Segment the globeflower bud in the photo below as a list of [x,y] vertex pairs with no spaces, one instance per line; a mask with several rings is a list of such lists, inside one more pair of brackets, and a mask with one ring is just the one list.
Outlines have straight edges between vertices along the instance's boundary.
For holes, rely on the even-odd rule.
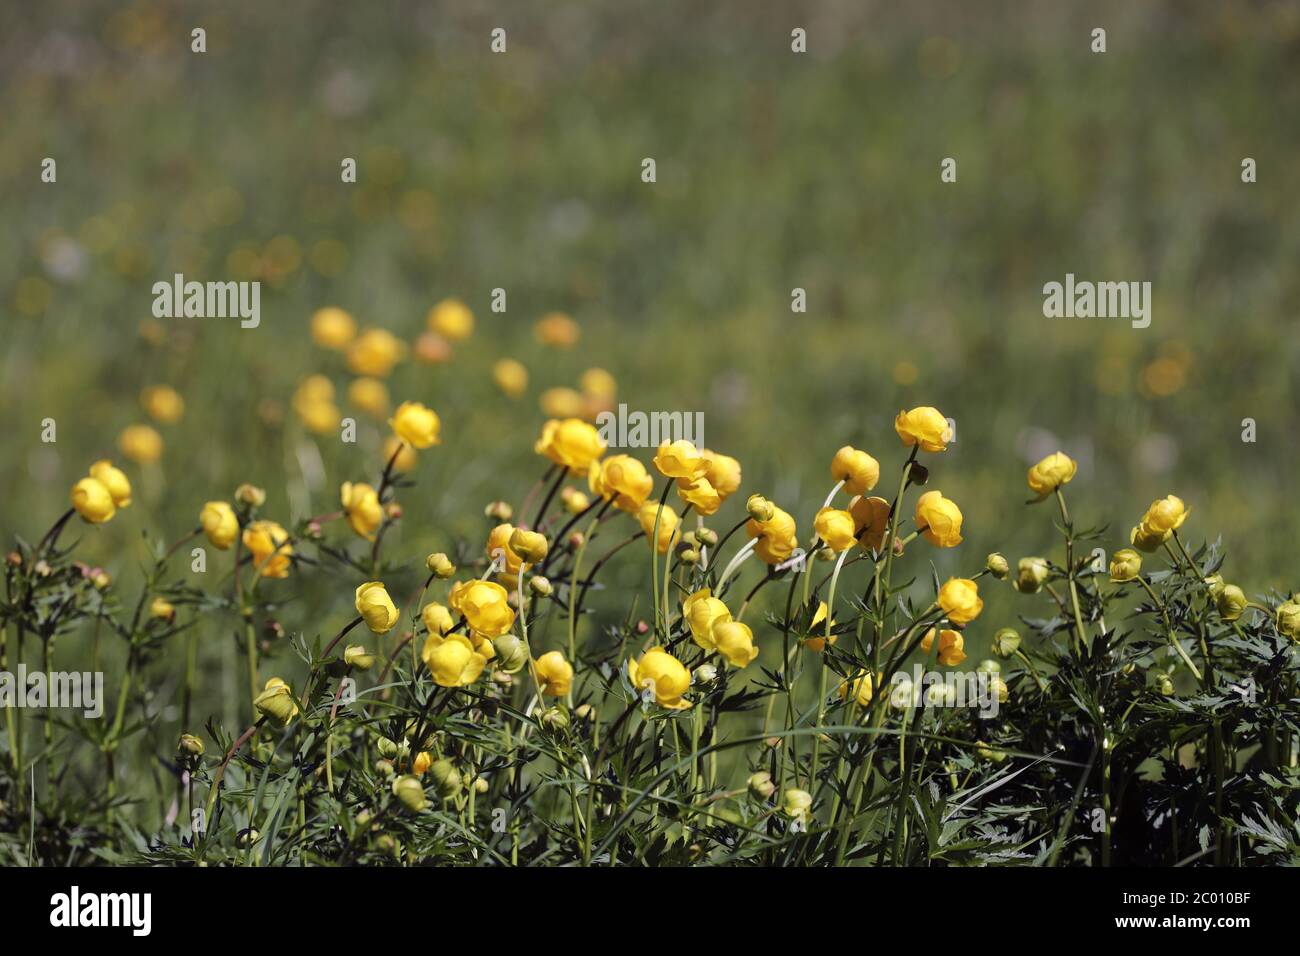
[[1174,684],[1170,675],[1161,672],[1156,679],[1155,688],[1160,695],[1164,696],[1173,696],[1175,689]]
[[806,819],[813,800],[812,796],[808,791],[796,788],[790,788],[784,791],[782,808],[784,812],[792,818],[801,821]]
[[397,777],[393,782],[392,789],[394,794],[405,808],[413,812],[423,811],[429,804],[425,794],[424,788],[418,777],[409,774]]
[[492,642],[492,647],[495,652],[498,669],[508,674],[516,673],[526,665],[529,659],[527,647],[520,638],[512,634],[508,634],[495,638]]
[[172,604],[161,597],[155,597],[150,605],[150,613],[151,617],[168,622],[174,621],[176,614],[175,608]]
[[500,522],[507,522],[513,517],[513,509],[507,502],[498,500],[490,503],[485,509],[485,516]]
[[259,507],[265,503],[266,495],[264,490],[248,483],[244,483],[238,486],[233,497],[240,503],[252,507]]
[[753,520],[763,523],[771,520],[775,514],[775,509],[771,502],[761,495],[753,494],[747,501],[747,511]]
[[699,666],[693,671],[694,683],[701,685],[708,685],[717,679],[717,669],[714,665],[705,663]]
[[182,734],[178,743],[178,753],[194,757],[198,757],[203,755],[205,751],[205,747],[203,741],[196,736],[189,734]]
[[553,587],[548,578],[541,576],[535,576],[529,579],[530,590],[536,595],[540,597],[549,597],[553,592]]
[[564,708],[560,706],[552,706],[544,711],[541,715],[540,719],[543,726],[557,730],[562,730],[566,728],[570,725],[570,717],[568,711]]
[[1116,552],[1112,557],[1109,567],[1110,578],[1113,582],[1120,583],[1131,581],[1137,578],[1141,569],[1141,555],[1135,550],[1126,548]]
[[1023,593],[1037,593],[1049,576],[1049,566],[1046,560],[1040,557],[1028,557],[1020,559],[1018,563],[1018,574],[1015,584],[1016,589]]
[[1242,589],[1235,585],[1225,585],[1216,596],[1216,607],[1221,617],[1226,621],[1234,621],[1238,619],[1247,607],[1248,601]]
[[1009,564],[1006,558],[1000,553],[995,552],[989,554],[986,559],[986,568],[992,575],[1000,580],[1005,579],[1009,572]]
[[430,769],[430,775],[434,786],[440,798],[445,801],[452,799],[460,793],[463,785],[462,776],[450,760],[442,759],[433,763]]
[[771,797],[776,788],[771,778],[771,774],[766,771],[754,772],[748,779],[747,786],[750,794],[756,799],[765,800]]
[[439,579],[448,579],[456,573],[456,568],[445,553],[437,552],[429,555],[426,559],[426,568]]
[[695,534],[700,544],[709,547],[717,546],[719,539],[717,532],[708,528],[702,527],[695,530]]
[[996,674],[1000,673],[1001,664],[996,660],[992,659],[985,659],[980,661],[976,669],[978,673]]
[[1294,642],[1300,642],[1300,604],[1288,601],[1277,608],[1276,624],[1278,631],[1288,637]]
[[679,553],[679,559],[682,564],[689,566],[697,564],[702,556],[698,550],[688,548]]
[[544,535],[517,527],[512,533],[509,540],[509,549],[521,557],[525,563],[536,564],[544,560],[548,552],[548,543]]
[[375,659],[374,655],[368,653],[362,645],[350,645],[344,650],[343,659],[348,666],[359,671],[367,671],[373,666]]
[[256,843],[260,839],[260,834],[258,830],[254,828],[245,828],[238,831],[236,839],[237,847],[241,849],[246,849]]
[[995,634],[992,641],[992,649],[997,656],[1004,658],[1011,657],[1019,648],[1021,641],[1021,637],[1015,629],[1009,627],[1005,627],[998,630]]

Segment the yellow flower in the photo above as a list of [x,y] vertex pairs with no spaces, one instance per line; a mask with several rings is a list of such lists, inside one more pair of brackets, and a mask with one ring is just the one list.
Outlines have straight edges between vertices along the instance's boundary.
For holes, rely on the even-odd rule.
[[587,408],[587,403],[583,396],[574,389],[566,387],[556,387],[544,390],[539,396],[539,406],[543,413],[549,417],[562,419],[579,417],[584,414]]
[[173,605],[162,597],[155,597],[150,604],[150,615],[154,618],[170,622],[175,618],[175,609]]
[[918,528],[923,530],[923,536],[931,543],[938,547],[954,547],[962,542],[961,531],[963,516],[957,504],[949,499],[944,498],[941,492],[934,490],[921,495],[916,504],[914,519]]
[[1028,470],[1027,481],[1030,490],[1035,493],[1040,500],[1050,495],[1059,487],[1070,482],[1077,472],[1077,463],[1063,453],[1058,451],[1044,458]]
[[368,540],[374,540],[374,533],[383,522],[384,512],[374,488],[365,483],[344,482],[341,487],[340,501],[348,522],[354,532]]
[[843,699],[851,698],[860,706],[865,707],[870,704],[873,694],[874,681],[871,674],[867,672],[861,672],[851,680],[842,682],[839,688],[839,696]]
[[460,341],[468,338],[473,334],[475,323],[473,313],[463,302],[454,298],[448,298],[437,303],[428,313],[426,319],[427,325],[430,330],[452,341]]
[[845,482],[845,489],[849,494],[860,495],[872,489],[877,484],[880,474],[880,466],[876,459],[864,451],[859,450],[846,445],[836,452],[831,465],[831,475],[834,480]]
[[399,437],[417,449],[424,449],[439,443],[440,420],[437,413],[418,402],[407,401],[400,404],[389,423]]
[[412,772],[418,776],[423,775],[433,763],[433,758],[430,752],[426,751],[421,751],[416,756],[412,764]]
[[683,616],[689,625],[695,644],[707,651],[713,652],[716,648],[713,636],[713,629],[716,624],[732,620],[730,611],[721,600],[711,595],[710,588],[704,588],[689,595],[682,603]]
[[533,662],[534,672],[543,695],[560,697],[569,693],[575,671],[571,665],[559,650],[545,653]]
[[266,497],[265,490],[249,483],[242,483],[236,489],[234,493],[235,500],[252,508],[260,507],[265,503]]
[[582,392],[589,397],[611,400],[617,395],[617,383],[613,375],[601,368],[589,368],[582,373],[579,382]]
[[1146,553],[1152,553],[1158,550],[1162,544],[1171,537],[1172,532],[1151,532],[1140,525],[1133,528],[1130,535],[1130,543],[1139,550]]
[[[939,631],[939,640],[938,659],[939,663],[945,666],[955,666],[963,662],[966,658],[964,651],[964,639],[961,633],[954,630],[944,629]],[[921,649],[928,654],[932,647],[936,629],[930,627],[921,642]]]
[[544,535],[521,528],[515,528],[509,536],[509,549],[519,556],[526,562],[525,566],[539,563],[545,559],[549,549],[548,542]]
[[526,391],[529,379],[528,371],[522,363],[512,358],[501,358],[493,365],[492,372],[493,379],[498,388],[507,396],[511,398],[518,398]]
[[883,547],[885,537],[888,531],[890,514],[890,503],[883,498],[858,496],[851,500],[849,510],[855,521],[855,533],[861,546],[866,550],[880,551]]
[[1141,556],[1135,551],[1131,549],[1123,549],[1116,552],[1112,557],[1109,567],[1110,578],[1113,582],[1121,583],[1137,579],[1141,569]]
[[290,687],[278,677],[273,677],[266,682],[264,689],[254,700],[255,710],[281,728],[287,726],[300,711],[294,699]]
[[813,797],[808,791],[797,788],[789,788],[784,791],[782,807],[783,811],[793,819],[803,821],[807,820],[813,801]]
[[951,578],[940,589],[937,601],[950,621],[960,624],[968,623],[978,617],[983,607],[983,602],[978,595],[978,587],[975,581],[970,579]]
[[1287,601],[1278,607],[1276,613],[1276,626],[1279,633],[1286,636],[1293,642],[1300,642],[1300,605],[1292,601]]
[[226,501],[208,501],[202,508],[199,519],[205,534],[212,545],[221,550],[227,550],[239,535],[239,521],[233,509]]
[[544,424],[542,432],[534,447],[535,451],[567,469],[572,474],[579,475],[587,473],[593,464],[604,454],[606,447],[596,428],[589,423],[576,418],[562,420],[552,419]]
[[157,431],[150,426],[142,424],[129,425],[119,434],[118,445],[123,455],[129,459],[138,463],[145,464],[157,461],[161,455],[163,447],[163,440]]
[[422,609],[422,619],[429,633],[434,634],[444,635],[452,629],[454,625],[453,619],[447,607],[437,602],[431,602]]
[[507,592],[502,586],[494,582],[474,580],[467,582],[459,582],[452,587],[448,600],[451,607],[465,617],[471,630],[478,634],[490,638],[501,636],[510,630],[516,614],[509,604]]
[[327,349],[341,350],[351,342],[356,333],[356,325],[351,315],[343,309],[335,307],[324,307],[314,312],[311,318],[311,335],[316,344]]
[[653,479],[639,461],[624,454],[618,454],[598,462],[593,462],[588,471],[588,480],[591,491],[606,500],[612,500],[618,509],[631,513],[637,512],[646,500],[653,488]]
[[1149,536],[1168,535],[1182,526],[1189,512],[1180,498],[1170,495],[1153,502],[1141,520],[1139,527]]
[[357,588],[355,594],[355,606],[357,611],[363,618],[368,627],[376,634],[384,634],[393,628],[399,619],[400,615],[382,582],[366,582]]
[[357,375],[381,378],[387,377],[405,354],[406,345],[386,330],[381,328],[367,328],[347,346],[346,358],[349,369]]
[[485,549],[489,559],[494,560],[504,557],[504,564],[500,573],[511,579],[516,578],[522,568],[526,569],[528,565],[521,554],[515,551],[512,544],[512,537],[515,532],[514,525],[507,523],[503,523],[494,527],[489,534]]
[[534,326],[534,332],[537,339],[541,344],[553,347],[567,349],[575,345],[580,336],[580,328],[572,318],[560,312],[552,312],[543,316]]
[[1242,589],[1236,585],[1226,584],[1216,597],[1216,607],[1221,617],[1226,621],[1234,621],[1238,619],[1248,606],[1248,600]]
[[147,413],[155,420],[163,424],[174,424],[182,418],[184,411],[184,400],[171,386],[159,385],[146,388],[141,392],[141,402]]
[[658,535],[654,549],[660,554],[666,554],[677,538],[680,519],[672,507],[665,504],[659,516],[660,508],[657,502],[647,500],[637,512],[638,521],[648,540],[655,534],[656,515],[659,515]]
[[359,671],[368,671],[373,665],[375,661],[375,656],[367,652],[363,646],[354,644],[346,647],[342,657],[346,665]]
[[668,709],[687,709],[693,706],[682,698],[690,686],[690,670],[662,648],[656,647],[646,651],[639,661],[628,659],[628,676],[633,687],[639,692],[650,691],[659,705]]
[[1022,593],[1038,593],[1050,574],[1050,567],[1047,561],[1040,557],[1027,557],[1019,560],[1017,571],[1017,578],[1014,584],[1015,588]]
[[284,578],[288,576],[291,564],[290,557],[294,552],[287,531],[275,521],[259,520],[251,523],[245,527],[242,537],[243,546],[253,555],[254,567],[258,569],[260,575],[273,578]]
[[435,682],[442,687],[460,687],[473,683],[481,675],[487,664],[488,658],[477,650],[469,638],[461,634],[452,634],[445,636],[431,632],[423,644],[421,656]]
[[717,492],[724,499],[734,493],[740,486],[742,479],[741,465],[737,459],[705,449],[700,452],[707,465],[704,476]]
[[561,489],[560,498],[566,511],[572,514],[578,514],[586,510],[590,504],[590,500],[587,495],[574,488],[566,486]]
[[338,426],[341,416],[340,412],[333,402],[334,386],[326,376],[316,374],[304,378],[299,384],[292,398],[292,405],[306,428],[316,434],[323,434],[333,430]]
[[355,406],[377,418],[381,418],[388,412],[390,401],[388,389],[382,381],[374,378],[363,377],[353,380],[350,384],[348,390],[349,401]]
[[418,454],[411,446],[395,435],[391,435],[386,438],[382,452],[382,460],[386,467],[391,460],[393,471],[400,473],[409,472],[416,464],[418,460]]
[[86,477],[74,484],[71,493],[71,502],[78,514],[86,521],[93,524],[100,524],[108,521],[115,515],[116,507],[109,489],[100,481],[91,477]]
[[97,480],[106,487],[112,497],[115,507],[124,508],[130,505],[132,500],[132,491],[130,483],[126,475],[105,459],[96,462],[89,468],[89,476]]
[[452,356],[451,345],[444,337],[433,332],[425,332],[417,337],[415,344],[415,359],[424,364],[436,365],[448,363]]
[[660,473],[667,477],[693,480],[702,476],[707,472],[708,465],[693,443],[683,440],[679,440],[670,443],[665,441],[660,446],[653,460],[653,464]]
[[849,511],[826,507],[819,510],[815,516],[814,527],[815,531],[831,550],[838,553],[848,549],[855,543],[856,539],[854,518]]
[[743,668],[758,657],[759,651],[754,645],[752,630],[744,623],[731,620],[715,622],[712,632],[712,637],[717,650],[732,666]]
[[754,552],[761,560],[770,565],[780,564],[790,558],[797,544],[797,528],[794,520],[788,513],[772,504],[772,516],[769,520],[760,522],[752,518],[746,522],[746,530],[749,537],[757,540]]
[[948,442],[952,439],[952,430],[947,420],[936,408],[929,406],[921,406],[898,414],[895,421],[895,430],[906,447],[919,445],[921,450],[929,452],[940,452],[945,450]]
[[[803,646],[812,652],[819,653],[823,651],[827,642],[826,632],[828,627],[825,623],[828,612],[828,607],[826,601],[819,601],[819,605],[810,622],[807,634],[802,637]],[[828,641],[834,646],[838,636],[832,633]],[[833,629],[835,623],[832,619],[829,627]]]
[[703,515],[711,515],[717,512],[723,502],[723,497],[712,485],[706,477],[700,477],[692,480],[683,478],[676,481],[679,498],[694,507],[697,512]]

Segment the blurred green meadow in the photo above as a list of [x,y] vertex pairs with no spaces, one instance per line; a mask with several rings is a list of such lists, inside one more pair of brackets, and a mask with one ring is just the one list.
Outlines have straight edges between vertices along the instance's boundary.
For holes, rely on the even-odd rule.
[[[0,529],[35,541],[67,506],[69,487],[97,457],[115,458],[121,428],[145,420],[140,390],[167,383],[186,401],[156,465],[127,465],[137,502],[106,527],[73,526],[82,559],[102,565],[132,594],[150,550],[191,530],[201,505],[249,481],[269,491],[264,513],[285,523],[337,510],[340,482],[377,479],[386,422],[348,405],[345,361],[310,341],[311,313],[331,304],[413,343],[436,301],[459,297],[474,310],[478,328],[445,365],[404,361],[387,381],[393,402],[421,400],[441,414],[443,444],[421,454],[385,552],[411,569],[393,576],[394,596],[412,591],[426,551],[482,548],[487,501],[520,502],[547,465],[531,448],[544,419],[538,395],[606,368],[630,409],[703,411],[708,445],[743,462],[745,484],[712,524],[721,531],[742,517],[744,495],[762,491],[795,516],[806,539],[837,448],[850,443],[878,457],[889,490],[905,455],[891,427],[898,409],[932,403],[957,420],[957,443],[930,463],[931,483],[963,506],[965,544],[946,552],[914,544],[913,573],[931,561],[940,576],[977,571],[990,550],[1016,560],[1053,542],[1051,506],[1025,507],[1027,465],[1059,447],[1080,461],[1070,507],[1082,527],[1109,525],[1108,552],[1120,547],[1150,500],[1173,492],[1188,502],[1190,540],[1224,538],[1227,577],[1251,593],[1296,587],[1296,465],[1300,216],[1300,7],[1292,3],[689,3],[93,3],[6,4],[0,39],[0,417]],[[180,272],[189,280],[261,280],[261,327],[244,330],[235,319],[153,319],[151,286]],[[1042,286],[1070,272],[1082,279],[1153,282],[1153,322],[1043,318]],[[353,615],[351,588],[326,593],[305,574],[282,586],[286,630],[330,634]],[[357,444],[306,432],[290,405],[297,382],[312,372],[331,377],[342,412],[359,420]],[[204,701],[239,698],[224,635],[235,622],[203,622]],[[575,317],[583,337],[570,351],[542,347],[532,324],[556,309]],[[531,373],[527,393],[512,400],[494,386],[490,368],[501,356],[521,360]],[[971,649],[1017,613],[1013,593],[995,586]],[[608,616],[627,613],[628,598],[614,578],[598,604]],[[627,556],[625,581],[644,582],[644,560]],[[808,30],[808,54],[791,53],[792,28]],[[1090,30],[1107,29],[1107,53],[1090,53]],[[489,52],[492,28],[507,29],[507,52]],[[1258,161],[1258,183],[1241,182],[1242,158]],[[344,157],[357,159],[358,182],[339,181]],[[939,181],[943,158],[957,159],[957,183]],[[207,53],[190,52],[193,27],[207,30]],[[57,183],[40,181],[42,158],[57,160]],[[790,311],[793,288],[807,290],[807,313]],[[507,290],[507,312],[489,311],[494,288]],[[643,158],[656,159],[657,182],[641,182]],[[57,442],[40,441],[45,418],[57,422]],[[1257,422],[1257,442],[1242,442],[1244,418]]]

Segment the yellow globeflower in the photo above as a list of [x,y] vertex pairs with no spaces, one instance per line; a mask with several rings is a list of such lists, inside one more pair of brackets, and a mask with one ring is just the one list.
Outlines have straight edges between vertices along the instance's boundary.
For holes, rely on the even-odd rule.
[[460,299],[448,298],[437,303],[428,313],[426,319],[428,327],[431,331],[453,341],[468,339],[474,331],[475,320],[472,312]]
[[142,424],[135,424],[126,427],[118,436],[118,446],[124,456],[138,463],[145,464],[157,461],[161,455],[163,447],[163,440],[157,431],[150,426]]
[[96,462],[89,468],[89,476],[97,480],[105,486],[112,497],[115,507],[124,508],[130,505],[132,500],[132,491],[130,483],[126,475],[105,459]]
[[600,368],[589,368],[583,372],[578,383],[585,396],[611,400],[617,395],[617,383],[613,375],[604,369]]
[[591,490],[606,500],[612,500],[618,509],[635,514],[646,500],[653,488],[653,479],[639,461],[624,454],[618,454],[592,464],[588,472],[588,479]]
[[952,430],[947,420],[936,408],[929,406],[921,406],[898,414],[895,421],[895,430],[906,447],[919,445],[921,450],[929,452],[940,452],[945,450],[948,442],[952,440]]
[[743,668],[758,657],[759,651],[754,645],[752,629],[742,622],[728,620],[714,623],[712,637],[717,650],[732,666]]
[[[939,635],[938,662],[945,666],[956,666],[966,659],[964,651],[964,638],[960,632],[948,629],[941,629]],[[924,652],[929,653],[933,645],[936,629],[931,627],[926,633],[921,642],[921,648]]]
[[205,534],[212,545],[221,550],[227,550],[239,535],[239,521],[233,509],[226,501],[208,501],[202,508],[199,519]]
[[424,607],[421,613],[423,621],[429,633],[434,634],[444,635],[453,628],[454,622],[448,608],[438,602],[431,602]]
[[539,396],[539,406],[543,413],[549,417],[562,419],[575,418],[583,415],[587,407],[587,403],[582,395],[574,389],[566,387],[555,387],[543,391]]
[[388,413],[390,402],[389,393],[385,383],[375,378],[362,377],[354,380],[350,383],[348,390],[348,398],[351,403],[374,417],[381,418]]
[[574,488],[566,486],[560,492],[561,500],[566,511],[572,514],[577,514],[582,512],[590,506],[590,500],[587,495]]
[[975,581],[970,579],[953,578],[948,580],[940,589],[937,602],[943,610],[950,621],[960,624],[968,623],[976,618],[983,609],[983,601],[978,595],[978,587]]
[[1280,604],[1276,610],[1275,625],[1279,633],[1287,637],[1293,642],[1300,642],[1300,605],[1291,600]]
[[314,312],[311,318],[311,335],[316,344],[327,349],[341,350],[351,342],[356,333],[356,324],[351,315],[343,309],[335,307],[324,307]]
[[516,614],[509,604],[507,592],[502,586],[494,582],[475,580],[454,584],[447,599],[450,606],[465,617],[471,630],[477,634],[490,638],[501,636],[510,630]]
[[666,554],[678,538],[680,518],[671,506],[664,504],[661,515],[659,503],[652,501],[646,501],[637,512],[638,521],[648,540],[655,534],[656,515],[658,515],[658,536],[654,546],[658,554]]
[[508,357],[500,359],[493,365],[492,376],[496,385],[507,397],[518,398],[526,391],[529,379],[527,368],[517,360]]
[[888,531],[890,514],[890,503],[882,498],[857,496],[850,503],[849,510],[855,521],[855,533],[861,546],[867,550],[880,551],[883,547],[885,537]]
[[79,515],[86,521],[93,524],[100,524],[108,521],[115,515],[116,509],[111,493],[105,485],[93,477],[85,477],[74,484],[71,493],[71,503]]
[[509,549],[520,556],[529,565],[537,564],[545,559],[549,549],[549,545],[546,538],[543,534],[521,528],[515,528],[509,536]]
[[731,620],[730,611],[721,600],[712,596],[710,588],[704,588],[689,595],[682,603],[683,616],[690,628],[693,639],[698,646],[709,652],[716,650],[713,634],[713,629],[716,624]]
[[254,707],[258,713],[283,729],[299,714],[299,709],[293,697],[290,687],[278,677],[273,677],[266,682],[264,689],[254,700]]
[[417,465],[418,455],[414,448],[395,435],[390,435],[385,439],[381,457],[386,467],[391,460],[393,471],[400,473],[408,472]]
[[1146,553],[1152,553],[1159,550],[1160,546],[1171,537],[1172,531],[1160,532],[1153,532],[1146,529],[1142,524],[1133,528],[1130,535],[1130,543],[1139,550]]
[[1122,549],[1113,554],[1109,567],[1110,578],[1113,582],[1120,583],[1131,581],[1137,578],[1141,569],[1141,556],[1135,551],[1131,549]]
[[349,525],[355,533],[369,540],[373,540],[375,532],[383,522],[384,512],[374,488],[366,483],[344,482],[341,487],[340,501]]
[[[828,612],[828,604],[824,601],[819,601],[819,605],[811,620],[807,634],[802,639],[803,646],[809,650],[818,653],[823,651],[827,642],[826,633],[827,629],[826,620]],[[829,638],[829,643],[835,645],[838,636],[832,633]],[[831,630],[836,625],[833,619],[830,623]]]
[[666,477],[693,480],[702,476],[707,472],[708,464],[692,442],[679,440],[670,443],[666,441],[662,443],[653,459],[653,464],[660,473]]
[[772,515],[770,519],[761,522],[753,518],[749,519],[746,524],[746,531],[749,537],[756,540],[754,552],[761,560],[770,565],[779,564],[789,559],[798,545],[796,523],[789,513],[765,501],[771,507]]
[[676,482],[679,497],[702,515],[712,515],[718,511],[723,501],[723,496],[717,491],[706,477],[701,477],[694,479],[679,478]]
[[424,332],[416,338],[414,353],[416,360],[422,363],[431,365],[444,364],[450,361],[452,356],[452,349],[450,343],[442,336],[432,332]]
[[633,687],[639,692],[650,691],[659,705],[669,709],[687,709],[693,706],[682,698],[690,686],[690,671],[678,660],[662,648],[656,647],[646,651],[638,661],[628,660],[628,676]]
[[460,687],[473,683],[482,673],[489,659],[477,650],[469,638],[461,634],[452,634],[445,636],[432,632],[426,639],[422,649],[422,658],[434,680],[441,687]]
[[285,578],[289,573],[293,551],[287,531],[278,523],[267,520],[258,520],[251,523],[245,527],[242,537],[243,546],[253,555],[254,566],[262,577]]
[[705,449],[700,452],[707,465],[704,476],[720,496],[724,499],[734,493],[740,487],[742,479],[742,469],[738,460],[729,456]]
[[577,323],[565,313],[552,312],[543,316],[534,326],[534,332],[538,342],[548,346],[567,349],[576,344],[580,336],[580,329]]
[[535,451],[567,469],[571,473],[577,475],[587,474],[593,464],[605,453],[606,445],[595,427],[589,423],[576,418],[570,418],[565,420],[551,419],[544,424],[541,435],[533,447]]
[[880,467],[878,461],[866,452],[845,445],[836,452],[831,465],[831,474],[833,479],[845,482],[845,489],[849,494],[860,495],[874,488],[880,478]]
[[860,706],[865,707],[870,704],[873,694],[874,682],[871,674],[867,672],[860,672],[855,678],[842,682],[839,688],[839,696],[843,699],[853,699]]
[[1077,463],[1063,453],[1058,451],[1044,458],[1028,470],[1027,482],[1030,489],[1040,500],[1054,493],[1056,489],[1072,480],[1077,470]]
[[141,392],[141,402],[147,413],[155,420],[163,424],[174,424],[182,418],[184,411],[184,400],[171,386],[159,385],[146,388]]
[[533,662],[534,672],[543,695],[560,697],[569,693],[575,671],[571,665],[559,650],[545,653]]
[[150,608],[150,615],[154,618],[170,622],[174,620],[175,616],[175,607],[169,602],[161,597],[156,597],[151,601]]
[[437,413],[418,402],[406,401],[398,407],[390,423],[397,435],[415,448],[422,449],[439,444],[440,421]]
[[1167,535],[1181,527],[1189,512],[1182,500],[1175,496],[1169,495],[1152,503],[1140,523],[1142,530],[1149,535]]
[[395,626],[400,616],[398,611],[382,582],[365,582],[357,588],[355,594],[355,606],[357,611],[363,618],[368,627],[376,634],[385,634]]
[[819,510],[815,516],[814,527],[815,531],[831,550],[838,553],[848,549],[855,543],[856,539],[854,518],[849,511],[826,507]]
[[406,345],[384,328],[367,328],[347,346],[346,356],[348,367],[354,373],[361,376],[383,378],[388,376],[396,364],[405,356]]
[[496,526],[490,531],[485,549],[490,560],[505,559],[500,573],[512,578],[516,578],[521,569],[529,566],[521,554],[514,550],[511,539],[516,530],[511,523],[503,523]]
[[938,547],[954,547],[962,542],[961,529],[963,516],[956,503],[944,497],[941,492],[934,490],[921,495],[916,504],[914,519],[918,528],[923,530],[923,536],[931,543]]

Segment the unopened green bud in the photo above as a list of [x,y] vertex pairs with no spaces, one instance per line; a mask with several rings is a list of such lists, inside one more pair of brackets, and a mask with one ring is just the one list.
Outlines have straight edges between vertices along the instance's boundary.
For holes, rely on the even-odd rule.
[[1011,657],[1019,648],[1021,641],[1021,637],[1015,629],[1009,627],[1005,627],[998,630],[995,634],[992,641],[992,649],[995,654],[1003,658]]

